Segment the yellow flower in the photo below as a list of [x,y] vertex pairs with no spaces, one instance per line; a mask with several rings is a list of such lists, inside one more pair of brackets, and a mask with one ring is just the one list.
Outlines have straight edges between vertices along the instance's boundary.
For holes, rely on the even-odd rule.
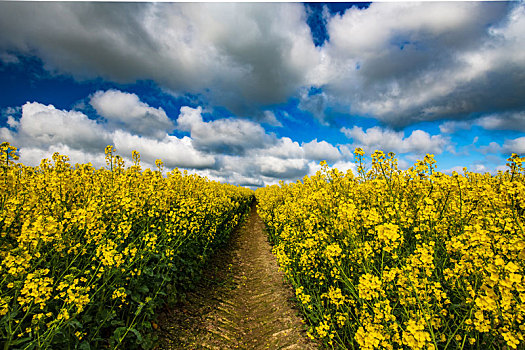
[[358,291],[359,289],[359,296],[364,299],[368,300],[372,300],[374,298],[378,298],[380,293],[381,287],[381,283],[380,279],[376,276],[369,274],[365,274],[360,277],[359,282]]

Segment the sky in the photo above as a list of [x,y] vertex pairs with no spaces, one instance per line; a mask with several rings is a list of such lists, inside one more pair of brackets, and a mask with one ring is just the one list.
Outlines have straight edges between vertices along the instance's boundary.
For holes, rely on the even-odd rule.
[[339,3],[114,3],[88,2],[0,2],[0,7],[0,138],[19,148],[20,161],[27,165],[36,165],[56,152],[69,156],[72,164],[90,162],[97,167],[105,166],[104,147],[111,144],[130,166],[132,150],[140,151],[143,167],[151,167],[157,158],[163,160],[166,172],[176,167],[216,180],[254,188],[315,174],[322,160],[343,171],[355,169],[353,150],[361,146],[368,156],[377,149],[395,153],[403,170],[428,153],[435,155],[439,172],[450,173],[466,168],[470,171],[495,173],[503,169],[511,153],[525,154],[525,2],[419,2]]

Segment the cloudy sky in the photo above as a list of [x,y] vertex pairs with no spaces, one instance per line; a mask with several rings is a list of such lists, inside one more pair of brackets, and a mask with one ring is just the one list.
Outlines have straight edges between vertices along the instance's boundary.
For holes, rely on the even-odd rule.
[[249,186],[260,186],[281,180],[292,181],[317,171],[321,159],[342,170],[353,169],[353,148],[362,146],[369,154],[376,149],[396,152],[404,169],[428,152],[434,154],[440,171],[450,172],[466,166],[470,171],[493,172],[503,168],[509,153],[525,154],[525,2],[321,3],[122,3],[0,2],[0,138],[18,147],[23,164],[34,165],[57,151],[70,157],[72,162],[91,162],[96,166],[104,166],[104,146],[114,144],[118,153],[129,160],[132,150],[139,150],[145,167],[162,158],[167,169],[179,167],[222,181]]

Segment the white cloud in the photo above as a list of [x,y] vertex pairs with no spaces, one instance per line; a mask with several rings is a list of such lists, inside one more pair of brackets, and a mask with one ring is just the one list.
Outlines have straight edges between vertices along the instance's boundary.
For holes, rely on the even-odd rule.
[[193,108],[185,106],[181,108],[181,112],[177,120],[177,125],[180,130],[189,132],[194,142],[196,148],[205,151],[219,153],[232,153],[236,154],[243,153],[247,149],[266,147],[275,142],[275,138],[267,134],[264,129],[259,124],[246,120],[232,118],[224,119],[219,119],[207,122],[203,120],[201,107]]
[[520,138],[504,140],[505,141],[502,148],[503,152],[504,152],[510,155],[512,153],[516,153],[521,155],[525,155],[525,137],[518,137]]
[[316,93],[310,93],[307,89],[303,89],[299,94],[300,100],[298,107],[299,109],[310,112],[314,117],[318,119],[321,123],[326,124],[326,118],[325,111],[329,104],[329,97],[326,93],[322,92]]
[[490,170],[486,165],[477,163],[479,164],[473,164],[470,168],[469,170],[473,172],[483,173],[490,172],[491,168]]
[[[347,170],[351,170],[354,175],[357,174],[357,168],[355,164],[355,163],[348,161],[339,161],[337,162],[336,162],[331,166],[328,168],[334,168],[344,173],[346,173]],[[312,161],[308,163],[308,176],[312,176],[316,174],[318,171],[322,170],[322,168],[319,162],[314,162]]]
[[442,172],[442,173],[450,175],[452,175],[453,172],[455,172],[459,174],[463,174],[463,172],[464,166],[455,166],[453,167],[448,169],[444,169]]
[[139,100],[138,96],[135,94],[123,92],[116,90],[109,90],[107,91],[98,91],[91,97],[90,102],[100,116],[104,117],[113,128],[121,128],[129,131],[133,133],[157,138],[161,138],[174,129],[174,125],[162,108],[154,108]]
[[505,139],[502,146],[496,142],[490,142],[489,145],[482,146],[478,149],[484,154],[493,154],[500,153],[505,155],[509,155],[512,153],[516,153],[520,155],[525,155],[525,137],[520,137],[513,139]]
[[263,113],[263,117],[260,121],[264,123],[268,124],[272,126],[280,127],[284,126],[282,124],[277,118],[274,112],[269,110],[265,110]]
[[272,156],[284,159],[293,158],[305,158],[305,152],[303,148],[299,144],[299,143],[287,137],[283,137],[279,139],[272,145],[268,145],[263,149],[256,149],[251,151],[250,154],[254,156],[258,156],[262,155],[271,154]]
[[459,121],[448,121],[443,123],[439,126],[442,133],[454,133],[461,130],[469,130],[472,126],[476,125],[488,130],[512,130],[525,132],[525,111],[519,111],[515,112],[509,111],[505,112],[485,115],[475,119]]
[[498,143],[494,142],[490,142],[489,145],[480,147],[480,151],[485,154],[497,153],[502,152],[502,148]]
[[[467,4],[424,3],[408,3],[373,4],[367,9],[361,9],[354,8],[346,11],[344,15],[334,17],[329,23],[328,27],[331,43],[345,52],[344,54],[357,56],[367,53],[377,54],[379,48],[383,48],[393,44],[392,39],[396,37],[413,38],[423,38],[427,36],[452,35],[456,29],[472,25],[477,20],[471,17],[473,12],[479,12],[477,6]],[[461,40],[461,38],[448,38],[455,41]]]
[[220,155],[216,169],[206,169],[198,173],[223,182],[227,182],[241,184],[249,186],[260,186],[274,184],[280,180],[293,181],[304,176],[308,173],[308,166],[307,161],[303,158],[284,158],[276,157],[269,152],[265,152],[261,150],[256,151],[260,154],[255,155],[255,149],[244,155]]
[[440,132],[442,133],[449,134],[454,133],[461,130],[470,130],[474,123],[471,121],[448,121],[439,125]]
[[52,105],[44,105],[36,102],[30,103],[23,104],[20,120],[11,119],[9,125],[15,129],[13,141],[19,145],[25,147],[63,144],[68,145],[73,149],[96,150],[102,149],[111,142],[110,136],[104,128],[95,121],[88,118],[85,114],[75,111],[68,111],[57,109]]
[[372,152],[376,150],[380,150],[386,153],[391,151],[395,153],[407,153],[412,152],[418,154],[432,153],[439,154],[443,152],[445,148],[449,143],[448,139],[440,135],[432,135],[422,130],[414,130],[409,137],[405,137],[403,131],[397,132],[392,130],[375,127],[370,128],[365,131],[360,127],[355,126],[351,129],[343,127],[340,131],[353,140],[353,147],[362,147],[367,152]]
[[456,166],[440,171],[445,174],[452,175],[453,172],[457,172],[459,174],[464,174],[464,168],[467,168],[467,172],[474,172],[483,174],[485,173],[489,173],[493,175],[497,174],[498,171],[504,171],[508,169],[506,166],[501,165],[490,167],[486,164],[480,163],[475,163],[468,166]]
[[69,157],[72,163],[86,163],[90,162],[97,167],[104,166],[104,147],[112,142],[111,135],[100,125],[95,121],[90,119],[81,112],[56,109],[53,105],[45,105],[35,102],[28,102],[22,106],[20,116],[9,115],[8,124],[11,129],[5,128],[0,128],[0,137],[9,142],[14,146],[19,148],[20,159],[24,164],[35,166],[39,164],[42,159],[46,158],[50,159],[54,152],[58,152]]
[[95,165],[100,166],[104,165],[104,148],[111,144],[116,146],[117,152],[123,156],[129,156],[134,149],[142,153],[142,160],[148,164],[154,164],[155,159],[162,158],[167,167],[191,167],[196,168],[213,167],[216,159],[210,155],[203,154],[194,148],[191,139],[186,137],[181,139],[164,133],[165,137],[159,140],[148,136],[146,131],[145,136],[134,135],[123,129],[109,130],[107,124],[98,122],[90,119],[83,113],[76,111],[59,110],[52,105],[44,105],[36,102],[28,103],[22,107],[20,119],[18,120],[11,116],[8,123],[12,130],[5,128],[0,128],[0,136],[15,146],[20,148],[21,161],[28,165],[38,165],[42,158],[50,158],[54,152],[63,152],[68,155],[73,163],[91,162]]
[[19,126],[19,122],[11,115],[10,114],[7,118],[7,125],[12,128],[17,128]]
[[[267,145],[267,147],[247,149],[244,154],[237,155],[229,154],[218,155],[218,161],[217,166],[213,169],[207,169],[200,173],[219,180],[228,182],[233,181],[241,181],[236,183],[240,183],[251,186],[269,185],[277,183],[279,180],[290,181],[294,181],[303,177],[311,173],[312,169],[318,167],[319,162],[310,160],[306,148],[310,147],[320,154],[326,152],[334,158],[341,159],[341,156],[336,157],[333,152],[338,152],[336,147],[328,143],[318,142],[314,140],[308,143],[308,147],[301,146],[298,142],[292,141],[289,137],[277,138],[273,145]],[[340,168],[346,169],[352,166],[350,163],[341,160],[335,163]],[[317,146],[327,148],[324,150],[316,150]]]
[[398,169],[403,170],[405,170],[409,168],[409,167],[413,165],[411,164],[406,160],[401,158],[402,159],[398,159]]
[[262,175],[275,178],[284,179],[295,178],[299,178],[305,175],[308,169],[308,165],[306,159],[284,159],[271,156],[262,156],[257,158],[256,158],[255,162],[258,166]]
[[[185,168],[211,179],[250,186],[258,186],[275,183],[280,180],[293,181],[308,174],[315,160],[326,159],[345,169],[353,165],[344,160],[338,148],[325,141],[314,140],[300,144],[287,137],[279,138],[273,134],[267,133],[261,125],[243,119],[229,118],[204,121],[202,108],[182,107],[177,122],[178,129],[189,132],[190,136],[180,137],[152,132],[163,122],[150,116],[154,113],[161,117],[166,116],[163,112],[145,105],[135,95],[112,91],[96,93],[90,101],[105,119],[92,120],[82,112],[71,110],[60,110],[51,105],[44,105],[37,102],[27,103],[18,111],[14,109],[8,113],[8,127],[0,128],[0,137],[20,148],[21,161],[27,165],[38,165],[43,158],[50,158],[55,151],[67,155],[73,164],[90,162],[97,167],[105,166],[104,149],[106,145],[114,145],[117,153],[130,165],[130,156],[133,150],[140,151],[142,167],[152,167],[156,159],[162,159],[166,168]],[[142,129],[135,127],[134,123],[149,116],[153,120],[150,128]],[[136,118],[121,118],[125,109]],[[116,101],[115,106],[111,106],[110,101]]]
[[337,161],[339,162],[335,162],[332,166],[332,168],[336,168],[342,172],[346,172],[347,170],[351,170],[355,175],[357,172],[357,168],[355,164],[355,163],[347,161]]
[[308,164],[308,171],[307,175],[310,176],[311,176],[315,175],[318,171],[322,170],[322,168],[319,162],[310,161]]
[[302,142],[302,148],[304,149],[305,157],[308,159],[322,161],[320,160],[334,161],[339,160],[342,156],[338,148],[327,142],[323,141],[318,142],[316,138],[310,142],[306,143]]
[[140,151],[141,159],[144,159],[151,164],[154,164],[155,159],[161,159],[164,163],[166,167],[171,168],[179,167],[184,168],[196,168],[194,169],[209,168],[215,166],[216,161],[214,156],[200,152],[193,147],[193,143],[191,139],[187,137],[179,138],[167,135],[164,139],[160,140],[130,134],[124,131],[117,130],[113,134],[113,142],[118,151],[124,154],[130,154],[134,150]]
[[103,150],[93,153],[88,152],[84,150],[75,149],[63,144],[58,144],[40,148],[36,147],[23,147],[19,149],[20,159],[27,165],[36,165],[40,164],[41,160],[45,158],[50,159],[55,152],[58,152],[59,154],[68,156],[71,164],[77,164],[75,163],[84,164],[91,163],[94,167],[98,168],[106,166],[105,155]]
[[525,132],[525,111],[518,112],[509,112],[497,114],[493,114],[482,117],[475,123],[488,130],[512,130],[521,131]]

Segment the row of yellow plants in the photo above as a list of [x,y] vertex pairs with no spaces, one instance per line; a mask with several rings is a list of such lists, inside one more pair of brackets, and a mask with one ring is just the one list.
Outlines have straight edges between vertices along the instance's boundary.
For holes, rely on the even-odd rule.
[[190,175],[174,170],[163,176],[162,161],[155,162],[159,170],[141,169],[139,152],[133,152],[133,165],[127,167],[111,145],[106,148],[107,168],[96,169],[90,164],[70,165],[66,156],[54,154],[52,160],[44,159],[38,167],[31,167],[16,163],[16,149],[7,143],[2,143],[0,151],[0,342],[2,349],[78,348],[82,349],[151,347],[153,343],[151,328],[155,326],[154,311],[167,302],[179,300],[197,280],[207,259],[216,247],[227,239],[230,232],[242,219],[253,199],[253,191],[243,188],[211,181],[196,175]]
[[371,165],[365,166],[364,151],[356,149],[357,174],[330,169],[325,164],[322,171],[295,183],[275,185],[257,190],[258,212],[266,224],[280,266],[294,287],[298,301],[310,326],[308,333],[330,347],[369,349],[525,349],[525,322],[525,176],[522,164],[525,160],[514,154],[509,158],[508,170],[495,175],[467,172],[449,175],[437,172],[433,155],[428,155],[408,170],[400,171],[394,154],[377,151],[371,155]]

